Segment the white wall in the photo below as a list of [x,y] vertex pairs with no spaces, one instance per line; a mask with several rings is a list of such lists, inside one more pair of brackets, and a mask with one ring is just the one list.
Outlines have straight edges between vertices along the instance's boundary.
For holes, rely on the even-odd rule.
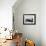
[[42,42],[42,46],[46,46],[46,0],[42,0],[41,5],[41,37],[42,39],[41,38]]
[[[18,32],[22,32],[23,33],[25,38],[28,37],[26,38],[31,39],[35,41],[36,46],[41,46],[41,35],[40,31],[41,33],[40,26],[40,22],[41,10],[41,1],[39,0],[23,0],[17,7],[17,9],[15,4],[13,7],[14,19],[15,20],[14,25],[15,23],[15,30],[18,30]],[[23,25],[23,16],[24,12],[26,14],[36,14],[36,25]],[[16,2],[16,4],[17,4],[17,3]]]
[[0,0],[0,27],[6,27],[10,29],[12,28],[12,7],[16,1],[17,0]]

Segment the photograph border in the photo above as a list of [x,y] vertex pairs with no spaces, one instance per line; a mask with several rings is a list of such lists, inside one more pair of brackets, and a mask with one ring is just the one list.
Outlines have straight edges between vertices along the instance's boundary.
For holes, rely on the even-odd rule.
[[[26,25],[35,25],[36,23],[36,14],[23,14],[23,24]],[[25,20],[24,16],[26,15],[27,17],[27,15],[34,16],[34,23],[30,24],[24,23],[24,18]]]

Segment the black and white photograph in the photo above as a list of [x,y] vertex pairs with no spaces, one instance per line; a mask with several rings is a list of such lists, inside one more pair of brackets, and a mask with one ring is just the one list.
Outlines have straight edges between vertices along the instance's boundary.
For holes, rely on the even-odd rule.
[[23,24],[26,25],[35,25],[36,23],[36,14],[24,14],[23,17]]

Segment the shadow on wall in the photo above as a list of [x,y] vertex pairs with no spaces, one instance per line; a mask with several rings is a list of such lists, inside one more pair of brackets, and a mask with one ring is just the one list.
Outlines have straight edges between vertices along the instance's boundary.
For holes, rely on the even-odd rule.
[[[33,39],[36,45],[37,46],[41,46],[41,41],[40,34],[36,35],[35,33],[40,33],[40,22],[39,24],[40,20],[39,17],[40,19],[40,8],[41,10],[40,5],[40,0],[25,0],[22,2],[21,3],[22,0],[19,2],[19,1],[15,4],[14,4],[13,8],[13,12],[15,17],[14,18],[15,22],[14,20],[15,28],[17,28],[17,31],[18,29],[20,33],[22,30],[23,34],[23,36],[26,40],[26,38],[29,39]],[[24,12],[26,14],[36,14],[36,25],[23,25],[23,16]],[[24,33],[27,32],[28,33],[28,37],[27,34]],[[30,21],[29,19],[28,21]],[[17,5],[17,6],[16,7],[16,5]],[[22,15],[22,13],[23,13],[23,14]],[[32,33],[31,34],[31,32],[32,32]]]
[[[33,35],[30,34],[26,35],[28,34],[24,35],[24,39],[26,40],[27,39],[33,40],[36,46],[41,46],[41,40],[40,39],[42,38],[38,38],[34,36],[33,38]],[[36,40],[35,41],[35,39],[36,39]]]

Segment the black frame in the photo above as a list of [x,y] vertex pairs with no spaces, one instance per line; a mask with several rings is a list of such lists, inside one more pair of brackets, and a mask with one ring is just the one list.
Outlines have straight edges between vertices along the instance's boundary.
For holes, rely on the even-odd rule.
[[[36,23],[36,14],[23,14],[23,24],[26,25],[35,25]],[[31,24],[27,23],[29,24],[25,23],[24,22],[24,18],[25,20],[24,16],[29,16],[27,15],[34,16],[34,23],[29,23]]]

